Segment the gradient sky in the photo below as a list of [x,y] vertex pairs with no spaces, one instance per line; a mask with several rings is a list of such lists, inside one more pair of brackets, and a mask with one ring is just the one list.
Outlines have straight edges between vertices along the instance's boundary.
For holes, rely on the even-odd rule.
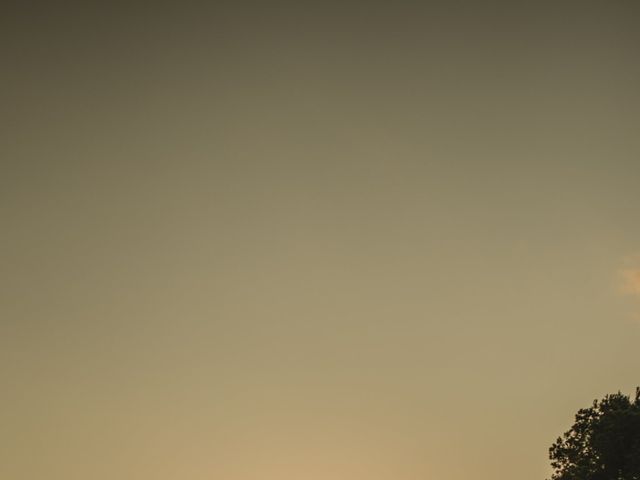
[[113,3],[6,8],[0,21],[1,88],[0,255],[0,477],[13,480],[448,480],[543,479],[548,473],[547,448],[571,423],[575,411],[607,393],[639,386],[637,344],[640,337],[640,114],[639,9],[636,2],[467,2],[418,7],[400,2],[235,3],[138,6]]

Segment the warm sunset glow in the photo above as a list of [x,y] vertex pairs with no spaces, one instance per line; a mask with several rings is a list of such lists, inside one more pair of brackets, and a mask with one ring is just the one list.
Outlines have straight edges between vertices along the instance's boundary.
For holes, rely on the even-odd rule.
[[639,383],[637,351],[640,323],[629,321],[640,299],[640,264],[623,260],[640,249],[640,94],[638,2],[233,2],[38,2],[9,2],[0,15],[0,48],[3,54],[0,195],[0,480],[542,480],[549,474],[548,447],[568,425],[571,413],[605,392],[633,389]]

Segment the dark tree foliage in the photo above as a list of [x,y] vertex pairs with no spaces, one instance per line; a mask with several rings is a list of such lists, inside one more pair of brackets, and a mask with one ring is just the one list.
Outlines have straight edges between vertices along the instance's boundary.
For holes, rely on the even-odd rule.
[[637,394],[634,402],[619,392],[604,397],[601,401],[594,400],[592,407],[579,410],[575,417],[575,422],[571,429],[563,434],[548,450],[554,472],[551,480],[640,480],[640,400]]

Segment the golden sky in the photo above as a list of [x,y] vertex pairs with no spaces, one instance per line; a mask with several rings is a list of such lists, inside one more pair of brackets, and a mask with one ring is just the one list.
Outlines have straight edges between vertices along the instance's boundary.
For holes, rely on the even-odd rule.
[[[113,4],[7,8],[0,21],[0,51],[3,58],[0,197],[0,382],[0,477],[15,480],[426,480],[542,479],[548,474],[547,447],[570,425],[575,411],[606,393],[639,386],[637,354],[640,264],[627,261],[640,253],[639,18],[636,2],[441,2],[441,6],[372,2],[162,4],[151,7]],[[631,295],[620,295],[620,278]]]

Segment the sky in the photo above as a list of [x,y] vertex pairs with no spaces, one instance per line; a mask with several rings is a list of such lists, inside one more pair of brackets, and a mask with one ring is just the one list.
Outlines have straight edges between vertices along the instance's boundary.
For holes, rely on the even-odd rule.
[[635,2],[464,2],[313,2],[238,2],[127,4],[117,2],[8,6],[0,19],[2,68],[0,154],[0,477],[15,480],[152,480],[447,480],[544,479],[549,475],[548,446],[572,424],[574,412],[606,394],[639,386],[637,344],[640,334],[640,116],[639,9]]

